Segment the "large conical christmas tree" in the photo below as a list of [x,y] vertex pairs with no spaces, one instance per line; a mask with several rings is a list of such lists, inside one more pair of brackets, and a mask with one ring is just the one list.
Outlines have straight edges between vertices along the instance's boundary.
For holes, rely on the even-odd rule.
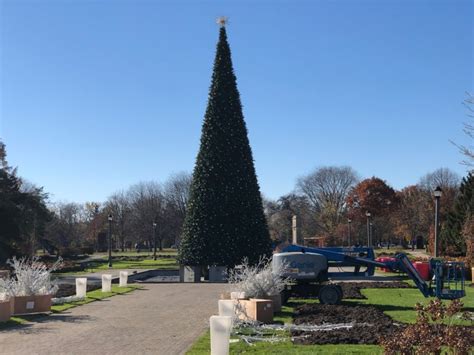
[[466,253],[466,241],[462,231],[465,224],[466,220],[474,215],[474,175],[471,171],[467,176],[463,178],[460,188],[452,209],[449,213],[444,227],[440,236],[443,251],[446,254],[454,256],[463,255]]
[[220,33],[215,59],[207,109],[205,114],[199,151],[194,171],[189,201],[179,253],[180,263],[188,265],[219,265],[232,266],[241,262],[245,256],[251,262],[256,262],[261,255],[268,255],[271,250],[271,243],[254,166],[245,123],[231,59],[231,53],[227,39],[225,23],[221,23]]

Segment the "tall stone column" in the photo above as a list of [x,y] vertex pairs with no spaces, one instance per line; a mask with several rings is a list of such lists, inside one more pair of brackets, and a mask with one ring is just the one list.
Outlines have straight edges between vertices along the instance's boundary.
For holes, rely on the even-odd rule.
[[303,245],[303,241],[300,234],[300,226],[298,217],[295,214],[292,219],[292,244],[294,244]]

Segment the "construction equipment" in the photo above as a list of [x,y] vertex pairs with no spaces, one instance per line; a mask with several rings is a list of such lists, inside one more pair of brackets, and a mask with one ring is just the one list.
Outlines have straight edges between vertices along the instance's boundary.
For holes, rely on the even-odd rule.
[[[465,296],[465,285],[464,264],[460,262],[445,262],[439,259],[430,259],[430,273],[431,279],[428,283],[423,279],[405,254],[401,253],[396,254],[393,260],[384,262],[376,261],[373,249],[365,247],[343,248],[317,248],[294,245],[289,245],[280,252],[273,255],[273,264],[275,268],[284,263],[286,270],[285,276],[295,281],[286,289],[286,295],[317,295],[321,303],[330,304],[339,304],[343,296],[341,287],[333,282],[350,278],[367,279],[374,274],[375,267],[386,268],[395,272],[405,272],[425,297],[436,297],[442,299],[457,299]],[[355,271],[329,272],[330,267],[346,268],[353,267]]]

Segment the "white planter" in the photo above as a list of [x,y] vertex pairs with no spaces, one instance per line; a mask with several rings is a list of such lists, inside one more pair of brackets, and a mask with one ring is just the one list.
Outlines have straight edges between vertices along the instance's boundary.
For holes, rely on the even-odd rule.
[[229,342],[232,323],[232,317],[228,316],[210,316],[210,331],[211,351],[211,355],[229,355]]
[[230,298],[235,300],[242,299],[246,299],[246,293],[244,292],[231,292],[230,294]]
[[84,298],[86,297],[87,289],[87,278],[76,278],[76,297],[80,298]]
[[128,272],[126,271],[120,271],[120,274],[119,287],[127,287],[128,281]]
[[112,275],[110,274],[103,274],[102,277],[102,292],[111,292],[111,287]]
[[233,300],[218,300],[218,304],[219,316],[228,316],[233,317],[235,313],[235,301]]

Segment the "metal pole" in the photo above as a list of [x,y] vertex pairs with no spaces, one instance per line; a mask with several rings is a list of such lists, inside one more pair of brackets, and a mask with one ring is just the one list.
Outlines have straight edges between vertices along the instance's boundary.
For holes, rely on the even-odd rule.
[[350,248],[351,244],[351,220],[349,220],[348,223],[348,245]]
[[153,259],[156,260],[157,260],[157,254],[156,237],[156,225],[157,227],[156,223],[153,223],[153,229],[154,245],[154,252]]
[[367,216],[367,247],[370,247],[370,218],[371,217]]
[[370,245],[368,246],[373,246],[374,244],[374,240],[373,227],[373,223],[371,223],[373,222],[369,223],[370,229]]
[[439,257],[439,243],[438,239],[439,233],[439,201],[440,197],[436,196],[438,197],[435,197],[435,222],[434,241],[434,257]]
[[111,230],[112,222],[111,218],[109,218],[109,222],[108,239],[108,267],[111,268],[112,266],[112,251],[111,234]]

